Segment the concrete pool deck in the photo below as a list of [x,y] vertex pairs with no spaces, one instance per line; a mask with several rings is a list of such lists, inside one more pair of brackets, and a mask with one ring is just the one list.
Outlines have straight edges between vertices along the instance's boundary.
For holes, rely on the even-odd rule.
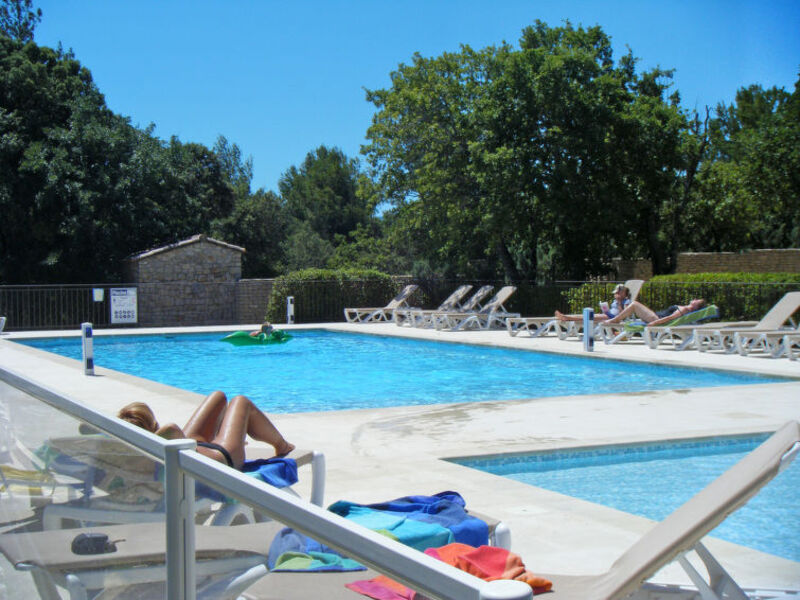
[[[743,386],[470,403],[454,397],[454,404],[275,415],[274,420],[286,437],[300,446],[322,450],[327,456],[326,504],[341,498],[368,503],[410,494],[428,494],[450,489],[461,492],[469,507],[505,521],[512,530],[512,547],[533,571],[572,573],[602,572],[653,524],[648,520],[444,461],[448,457],[502,454],[556,448],[773,431],[788,420],[800,419],[800,361],[648,348],[638,341],[608,346],[599,341],[592,357],[760,373],[788,378],[786,382]],[[184,422],[198,401],[196,394],[97,368],[95,377],[85,377],[78,362],[8,342],[16,337],[46,337],[46,332],[4,334],[0,338],[0,365],[110,415],[134,398],[153,404],[161,421]],[[409,337],[587,356],[580,341],[509,336],[505,331],[473,332],[441,332],[397,327],[393,324],[332,324],[299,327]],[[766,588],[800,588],[800,564],[712,538],[708,544],[742,586]],[[150,330],[128,330],[124,333],[233,331],[258,325]],[[659,572],[656,581],[689,583],[682,571],[675,564]],[[785,529],[785,536],[800,536],[800,517],[793,523],[774,524]],[[122,332],[96,330],[96,335]]]

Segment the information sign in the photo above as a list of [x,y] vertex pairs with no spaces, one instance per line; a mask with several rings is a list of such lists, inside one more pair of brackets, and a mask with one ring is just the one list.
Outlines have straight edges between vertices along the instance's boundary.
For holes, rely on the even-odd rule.
[[110,288],[110,302],[111,324],[138,323],[137,298],[137,288]]

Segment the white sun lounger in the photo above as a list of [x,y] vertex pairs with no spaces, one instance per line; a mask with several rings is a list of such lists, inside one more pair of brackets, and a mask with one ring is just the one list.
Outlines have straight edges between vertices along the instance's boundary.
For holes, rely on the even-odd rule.
[[676,350],[694,349],[694,336],[696,331],[701,330],[711,330],[723,327],[748,327],[758,323],[754,321],[739,321],[737,322],[716,322],[699,325],[697,324],[669,326],[671,325],[657,326],[650,326],[645,328],[643,337],[646,344],[652,349],[658,348],[660,344],[671,344],[672,348]]
[[393,299],[385,307],[361,308],[344,308],[344,314],[347,322],[354,323],[386,322],[394,319],[394,310],[407,305],[408,298],[418,289],[418,285],[414,284],[409,284]]
[[792,351],[800,339],[800,330],[788,334],[786,328],[774,331],[735,331],[733,338],[733,346],[740,355],[745,356],[759,353],[774,358],[785,357],[794,358]]
[[434,326],[433,316],[449,312],[468,312],[477,311],[482,308],[481,304],[486,296],[488,296],[495,287],[491,285],[486,285],[481,287],[466,301],[458,309],[442,310],[436,309],[432,310],[412,309],[408,309],[412,319],[414,327],[423,328],[430,328]]
[[733,339],[737,332],[741,334],[743,347],[746,346],[745,336],[757,336],[762,333],[767,333],[785,329],[787,334],[796,329],[796,325],[787,326],[787,322],[791,322],[792,315],[800,309],[800,291],[786,293],[764,316],[761,320],[751,327],[726,327],[702,329],[698,329],[694,336],[694,344],[696,349],[700,351],[711,351],[718,350],[731,353],[737,350]]
[[[394,312],[394,321],[397,326],[424,327],[430,325],[430,315],[435,312],[464,310],[460,302],[468,292],[472,289],[472,285],[466,284],[460,286],[454,291],[441,303],[437,309],[426,310],[415,308],[397,308]],[[493,286],[488,286],[490,291]]]
[[[149,598],[164,597],[163,584],[166,572],[164,563],[166,531],[163,523],[134,524],[0,535],[0,551],[17,570],[30,572],[42,599],[59,600],[58,586],[69,590],[71,600],[83,600],[99,592],[114,591],[105,588],[123,588],[130,594],[141,593],[136,597]],[[285,526],[278,522],[271,522],[225,527],[199,526],[195,528],[195,545],[196,567],[199,582],[198,597],[210,600],[236,598],[256,581],[267,574],[267,557],[273,537]],[[301,599],[324,597],[338,598],[340,593],[355,594],[342,586],[330,589],[331,573],[269,573],[262,587],[251,589],[247,597]],[[116,552],[92,555],[77,555],[71,552],[71,542],[77,534],[94,532],[106,534],[110,540],[118,540]],[[470,511],[473,516],[483,519],[489,526],[491,544],[508,549],[511,542],[509,529],[503,523]],[[362,578],[365,570],[335,574],[348,576],[350,581]],[[284,575],[289,577],[287,590],[273,584],[273,576],[280,583]]]
[[[0,535],[0,551],[17,570],[30,572],[42,600],[62,600],[58,588],[68,590],[70,600],[83,600],[110,592],[120,591],[138,598],[164,598],[166,574],[165,558],[166,548],[165,523],[139,523],[90,528],[6,534]],[[268,573],[266,556],[270,541],[283,525],[271,522],[229,527],[195,527],[195,569],[198,581],[198,598],[206,600],[235,600],[250,585]],[[116,541],[116,550],[112,553],[81,555],[72,552],[72,541],[80,533],[103,533],[112,541]]]
[[[69,461],[60,467],[53,463],[48,468],[59,476],[71,476],[83,482],[81,497],[71,501],[49,504],[44,509],[42,518],[44,529],[59,529],[67,519],[86,523],[102,523],[121,524],[164,520],[163,485],[156,476],[156,462],[117,439],[100,434],[53,438],[48,443],[52,451],[61,452]],[[226,525],[236,522],[252,522],[257,519],[248,505],[229,500],[216,493],[210,496],[197,495],[198,519],[205,520],[214,525]],[[324,503],[325,471],[325,456],[319,452],[295,449],[287,456],[296,460],[298,468],[311,465],[311,502],[320,506]],[[248,459],[271,458],[274,453],[272,448],[250,445],[247,452]],[[97,472],[104,473],[105,490],[94,482]],[[288,492],[296,494],[291,488],[285,488]]]
[[505,309],[504,304],[516,290],[516,286],[505,286],[499,290],[495,296],[478,311],[470,312],[436,312],[431,316],[435,329],[440,330],[449,330],[454,331],[466,329],[490,329],[494,326],[505,328],[505,318],[520,317],[519,313],[510,313]]

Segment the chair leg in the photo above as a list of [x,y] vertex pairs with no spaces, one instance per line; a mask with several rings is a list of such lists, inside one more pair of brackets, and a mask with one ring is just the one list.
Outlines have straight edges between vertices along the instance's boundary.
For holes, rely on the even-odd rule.
[[749,600],[749,598],[724,568],[714,557],[702,543],[698,542],[693,549],[706,568],[709,578],[707,582],[687,559],[685,553],[678,558],[679,563],[697,588],[703,600]]
[[312,459],[312,479],[311,502],[316,505],[322,507],[324,502],[324,498],[326,473],[326,464],[325,455],[321,452],[314,451]]
[[491,535],[491,542],[493,546],[510,550],[511,546],[511,532],[509,527],[504,522],[499,522],[495,528]]

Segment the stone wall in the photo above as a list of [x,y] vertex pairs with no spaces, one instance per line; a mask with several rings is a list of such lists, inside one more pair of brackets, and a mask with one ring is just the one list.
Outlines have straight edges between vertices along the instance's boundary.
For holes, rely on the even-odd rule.
[[715,272],[785,272],[796,273],[800,272],[800,249],[761,249],[737,253],[731,252],[709,253],[682,253],[678,255],[677,272],[682,273]]
[[[687,252],[678,254],[676,273],[739,272],[753,272],[757,273],[770,272],[800,273],[800,249],[761,249],[741,252]],[[649,260],[618,260],[614,262],[615,268],[614,278],[621,280],[634,279],[650,279],[652,275],[652,267]]]
[[267,311],[267,306],[274,282],[274,279],[242,279],[236,283],[236,322],[243,324],[249,323],[254,324],[263,322]]

